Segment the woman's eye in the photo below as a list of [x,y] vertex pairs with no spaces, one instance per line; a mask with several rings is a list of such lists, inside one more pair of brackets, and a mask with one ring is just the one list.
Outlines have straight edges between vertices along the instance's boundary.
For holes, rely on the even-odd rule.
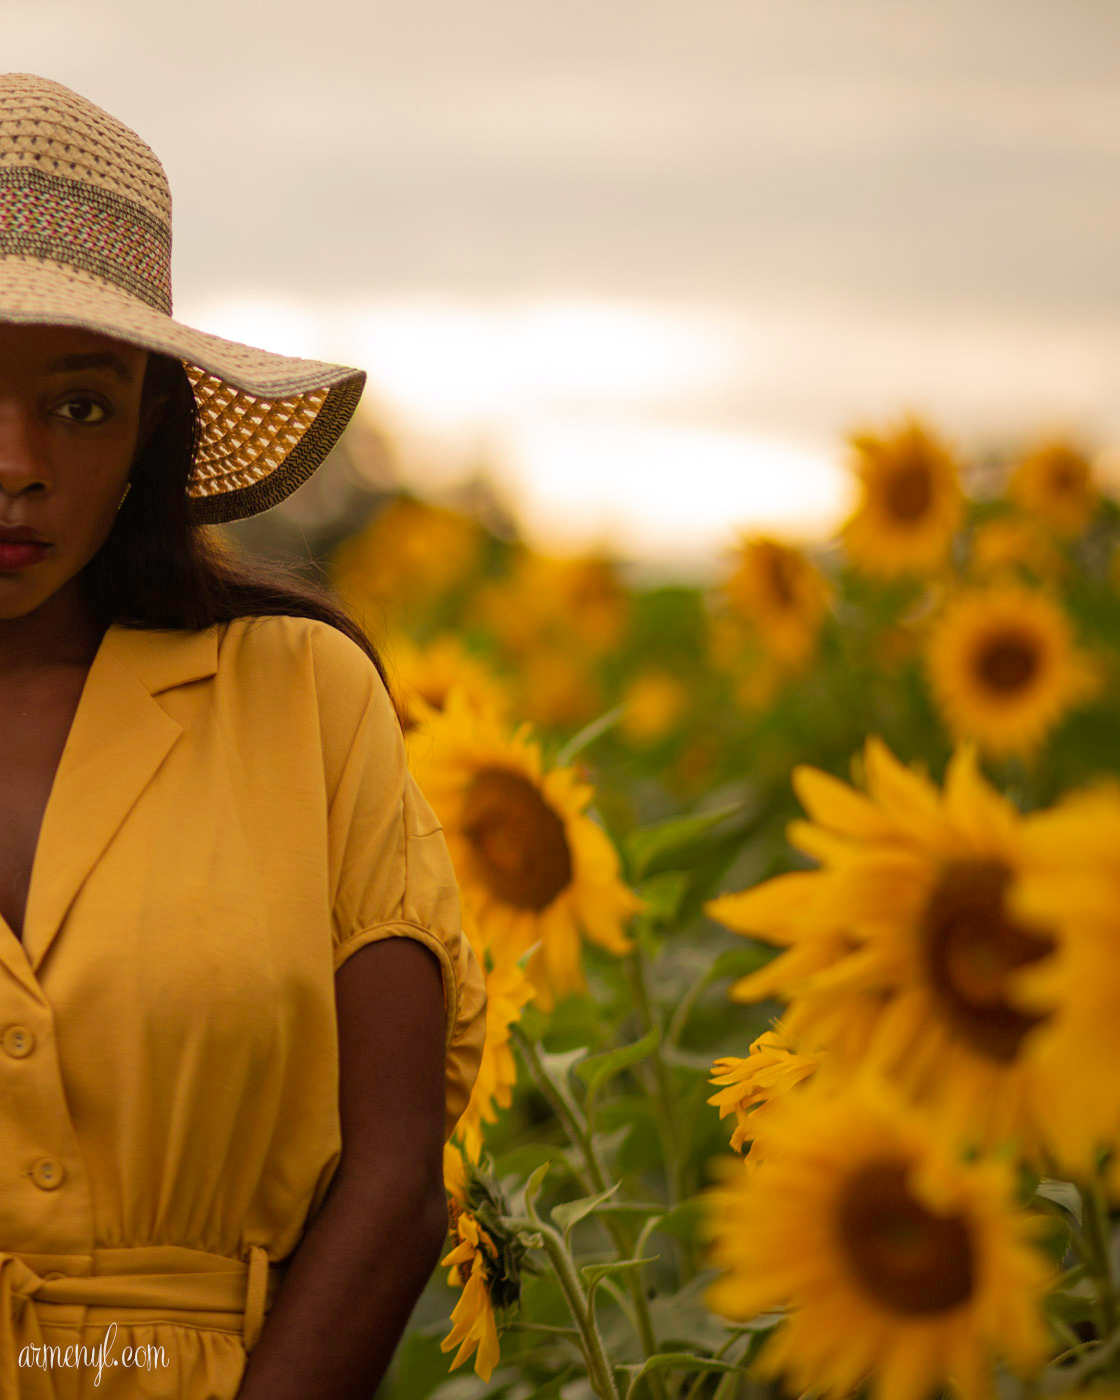
[[95,400],[81,395],[76,395],[63,402],[60,406],[63,416],[72,421],[84,424],[95,424],[104,421],[109,415],[104,406]]

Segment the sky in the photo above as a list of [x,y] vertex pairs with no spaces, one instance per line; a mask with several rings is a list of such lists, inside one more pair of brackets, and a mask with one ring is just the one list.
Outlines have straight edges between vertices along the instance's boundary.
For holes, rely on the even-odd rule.
[[285,352],[361,365],[370,375],[364,408],[396,427],[422,488],[437,491],[483,455],[541,544],[572,548],[597,543],[681,569],[705,569],[741,527],[809,537],[835,526],[852,501],[842,444],[848,430],[922,411],[965,452],[1063,430],[1098,448],[1120,441],[1120,5],[1111,0],[563,0],[379,0],[157,7],[119,0],[79,5],[44,0],[5,15],[5,67],[45,74],[76,89],[136,129],[164,161],[173,194],[175,314],[189,324]]

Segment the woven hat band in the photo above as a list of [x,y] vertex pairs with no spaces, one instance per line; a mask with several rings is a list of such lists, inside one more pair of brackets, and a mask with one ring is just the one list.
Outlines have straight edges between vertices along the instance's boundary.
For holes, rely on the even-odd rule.
[[102,187],[25,166],[0,165],[0,255],[46,259],[76,268],[113,285],[166,315],[171,315],[171,239],[168,227],[141,205]]

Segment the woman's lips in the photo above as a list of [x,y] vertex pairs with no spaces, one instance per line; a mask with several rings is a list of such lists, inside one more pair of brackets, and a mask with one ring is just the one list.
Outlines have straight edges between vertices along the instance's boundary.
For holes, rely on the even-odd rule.
[[22,569],[41,561],[51,548],[50,544],[25,542],[7,543],[0,541],[0,572]]

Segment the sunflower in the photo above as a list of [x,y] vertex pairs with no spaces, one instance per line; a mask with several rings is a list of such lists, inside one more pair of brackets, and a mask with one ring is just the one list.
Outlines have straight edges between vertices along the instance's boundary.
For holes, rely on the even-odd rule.
[[530,738],[530,726],[524,723],[511,735],[496,715],[476,711],[454,687],[434,731],[430,764],[418,779],[442,824],[465,904],[469,905],[496,960],[514,960],[538,944],[527,968],[540,1008],[550,1012],[558,998],[587,989],[582,966],[580,932],[607,951],[623,955],[633,946],[622,929],[643,904],[621,880],[618,854],[602,827],[585,813],[594,791],[571,767],[544,769],[539,744]]
[[543,728],[571,729],[583,724],[603,710],[601,689],[595,673],[593,658],[576,647],[541,643],[519,659],[514,688],[517,712],[532,723]]
[[919,423],[911,420],[889,435],[854,434],[849,440],[854,456],[853,466],[862,486],[860,502],[841,533],[852,563],[865,573],[884,576],[931,571],[943,563],[964,510],[957,463],[946,447]]
[[1075,648],[1070,621],[1062,608],[1043,593],[1005,580],[985,588],[963,590],[950,600],[927,640],[926,663],[931,689],[947,724],[956,737],[973,737],[987,752],[1028,754],[1038,748],[1068,710],[1090,698],[1097,689],[1097,667]]
[[469,702],[480,708],[488,708],[503,717],[509,713],[510,701],[505,687],[479,659],[469,653],[457,637],[446,633],[421,648],[405,633],[399,631],[394,638],[390,650],[395,674],[393,690],[401,716],[410,767],[419,768],[429,748],[434,721],[445,705],[448,691],[452,685],[460,685]]
[[1025,823],[1024,840],[1031,861],[1010,892],[1010,902],[1018,917],[1047,922],[1058,935],[1058,956],[1018,974],[1015,982],[1028,1012],[1053,1011],[1033,1042],[1032,1051],[1038,1061],[1049,1114],[1054,1118],[1055,1154],[1072,1175],[1090,1175],[1097,1149],[1106,1145],[1115,1150],[1120,1140],[1120,1017],[1120,856],[1120,784],[1111,779],[1067,796],[1050,810],[1032,815]]
[[515,550],[509,576],[480,589],[473,603],[474,617],[492,631],[508,654],[516,658],[545,645],[573,645],[595,657],[608,652],[620,642],[629,614],[629,595],[612,560],[593,554],[555,558],[521,547]]
[[838,967],[842,976],[849,957],[860,950],[862,943],[832,917],[828,889],[817,871],[798,871],[777,876],[745,891],[724,894],[707,901],[703,907],[708,916],[736,932],[779,945],[783,950],[762,968],[735,981],[729,991],[730,1000],[747,1004],[774,998],[791,1003],[781,1021],[786,1033],[811,1050],[827,1048],[849,1064],[861,1059],[892,989],[887,978],[846,988],[843,996],[834,998],[829,991],[829,970]]
[[[795,768],[794,786],[811,820],[790,823],[789,838],[796,847],[821,862],[822,869],[779,877],[741,895],[730,926],[806,949],[787,979],[766,967],[753,988],[792,997],[782,1021],[808,1050],[827,1049],[839,1059],[871,1063],[943,1118],[946,1133],[985,1146],[1014,1138],[1026,1152],[1036,1153],[1050,1142],[1051,1121],[1029,1035],[1045,1018],[1016,1004],[1012,979],[1017,970],[1050,956],[1056,945],[1052,927],[1014,917],[1008,905],[1008,888],[1027,863],[1020,815],[978,773],[975,745],[961,744],[950,762],[942,794],[929,779],[901,765],[878,738],[865,745],[866,795],[815,768]],[[830,957],[813,971],[813,957]]]
[[[487,997],[486,1012],[486,1034],[480,1065],[469,1102],[454,1131],[471,1163],[477,1164],[481,1155],[483,1125],[497,1122],[496,1107],[508,1108],[512,1101],[512,1090],[516,1080],[516,1062],[510,1043],[510,1027],[520,1019],[522,1007],[534,997],[534,989],[526,974],[516,962],[506,958],[494,959],[489,951],[485,954],[484,971]],[[480,950],[481,937],[472,929],[473,917],[468,906],[463,906],[464,929],[473,948]]]
[[447,1352],[457,1345],[459,1349],[449,1368],[453,1370],[475,1353],[475,1371],[486,1383],[499,1359],[499,1344],[494,1310],[488,1284],[488,1272],[499,1265],[498,1250],[489,1235],[468,1211],[452,1205],[452,1232],[458,1243],[440,1264],[449,1267],[448,1283],[462,1288],[462,1294],[451,1314],[452,1330],[440,1343],[441,1352]]
[[630,682],[623,695],[623,713],[619,728],[623,736],[633,746],[646,746],[657,742],[676,728],[688,703],[688,690],[681,680],[669,671],[654,667],[648,667],[639,671]]
[[459,1146],[449,1140],[444,1142],[443,1155],[443,1175],[445,1191],[449,1198],[462,1208],[466,1203],[467,1184],[464,1161]]
[[360,615],[367,603],[379,609],[388,604],[406,610],[431,602],[462,582],[478,561],[484,536],[481,527],[468,516],[401,494],[380,510],[366,528],[343,543],[335,552],[330,562],[331,582],[346,604]]
[[1084,455],[1070,444],[1059,441],[1045,444],[1024,458],[1015,470],[1009,484],[1010,496],[1057,533],[1069,537],[1080,534],[1089,523],[1098,505],[1099,497],[1090,464]]
[[505,688],[485,663],[469,652],[457,636],[444,633],[425,646],[418,646],[407,634],[399,633],[394,638],[391,650],[404,709],[406,727],[413,727],[415,720],[410,724],[412,704],[417,698],[430,710],[442,711],[450,686],[460,684],[470,702],[480,708],[488,708],[503,715],[509,711],[509,700]]
[[[719,1107],[721,1119],[733,1113],[737,1122],[729,1145],[736,1151],[741,1151],[745,1140],[756,1140],[760,1126],[765,1124],[772,1112],[771,1106],[798,1084],[812,1076],[820,1064],[820,1057],[798,1054],[795,1050],[791,1038],[779,1028],[762,1034],[751,1044],[746,1058],[724,1057],[713,1062],[714,1075],[709,1082],[722,1087],[706,1103]],[[752,1161],[760,1161],[762,1154],[757,1144],[750,1151]]]
[[1042,1304],[1051,1274],[1035,1242],[1044,1224],[1015,1204],[1013,1172],[1007,1163],[989,1160],[964,1165],[939,1141],[933,1128],[885,1087],[864,1077],[836,1094],[814,1093],[814,1086],[783,1100],[766,1132],[771,1156],[753,1172],[733,1172],[707,1195],[713,1264],[726,1272],[705,1291],[710,1308],[730,1318],[746,1320],[774,1308],[789,1308],[788,1315],[763,1348],[755,1367],[767,1378],[784,1377],[790,1394],[812,1391],[839,1397],[870,1381],[875,1400],[921,1400],[950,1381],[964,1400],[984,1400],[992,1394],[991,1363],[999,1353],[1023,1376],[1044,1365],[1048,1351]]
[[829,591],[823,575],[802,551],[762,535],[743,535],[735,553],[735,569],[722,588],[731,609],[753,626],[767,649],[792,669],[800,668],[811,656],[827,605]]

